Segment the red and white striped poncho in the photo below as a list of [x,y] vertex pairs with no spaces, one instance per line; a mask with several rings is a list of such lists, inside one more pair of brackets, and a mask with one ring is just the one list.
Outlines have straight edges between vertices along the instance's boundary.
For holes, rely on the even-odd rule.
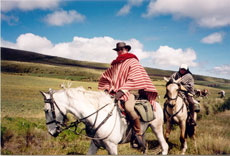
[[113,91],[116,92],[119,90],[121,90],[126,94],[121,97],[122,100],[127,101],[130,94],[129,90],[138,90],[143,89],[147,93],[148,99],[153,106],[154,110],[156,108],[155,105],[155,100],[158,94],[156,89],[148,75],[145,70],[139,62],[136,56],[130,53],[126,53],[128,54],[123,54],[123,56],[129,56],[127,57],[123,57],[122,61],[117,61],[119,57],[115,60],[112,62],[112,66],[105,71],[102,75],[99,81],[99,84],[98,89],[103,90],[108,89],[109,93]]

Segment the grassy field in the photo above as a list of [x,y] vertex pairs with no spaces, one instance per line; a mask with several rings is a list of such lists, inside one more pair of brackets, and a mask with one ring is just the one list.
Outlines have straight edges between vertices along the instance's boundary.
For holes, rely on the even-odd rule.
[[[65,155],[70,154],[74,155],[81,154],[86,154],[89,147],[90,140],[82,136],[77,136],[70,131],[66,131],[56,138],[51,137],[47,132],[43,108],[44,105],[43,98],[38,91],[48,91],[49,88],[56,89],[60,89],[60,84],[68,82],[67,80],[59,78],[43,77],[33,76],[29,74],[16,74],[2,73],[1,76],[1,144],[1,154],[20,155]],[[219,98],[217,93],[219,88],[206,87],[210,92],[210,96],[206,99],[200,98],[201,102],[201,111],[198,116],[199,119],[197,129],[197,149],[195,148],[193,140],[188,139],[188,149],[187,154],[201,154],[205,155],[222,154],[230,154],[230,130],[230,121],[228,120],[230,116],[230,111],[219,113],[225,109],[229,109],[230,102],[226,100],[230,94],[230,89],[226,89],[226,95],[228,96],[225,100]],[[169,154],[180,154],[179,131],[179,127],[175,126],[170,136],[169,140],[170,149]],[[159,147],[155,137],[153,134],[148,132],[146,135],[149,150],[147,154],[152,155],[159,153]],[[124,155],[133,155],[142,154],[138,151],[130,148],[129,144],[125,144],[123,145],[119,145],[119,154]],[[163,97],[165,93],[165,82],[159,80],[152,82],[155,84],[160,96],[158,100],[162,106],[164,101]],[[97,90],[97,82],[70,81],[73,87],[83,86],[85,88],[92,87],[93,90]],[[99,150],[97,154],[107,154],[106,150]],[[195,88],[203,88],[205,87],[197,84]]]

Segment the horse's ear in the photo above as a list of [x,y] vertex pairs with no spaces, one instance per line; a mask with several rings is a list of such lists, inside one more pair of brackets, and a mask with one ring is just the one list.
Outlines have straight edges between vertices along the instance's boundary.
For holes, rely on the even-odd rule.
[[164,79],[167,83],[169,80],[169,79],[165,77],[164,78]]
[[46,93],[45,93],[41,91],[40,92],[45,99],[47,98]]

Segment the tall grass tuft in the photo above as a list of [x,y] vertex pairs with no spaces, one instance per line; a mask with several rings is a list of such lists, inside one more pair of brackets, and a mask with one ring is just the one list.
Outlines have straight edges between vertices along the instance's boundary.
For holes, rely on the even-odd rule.
[[226,99],[224,103],[219,107],[218,106],[218,111],[222,112],[226,110],[230,110],[230,98]]

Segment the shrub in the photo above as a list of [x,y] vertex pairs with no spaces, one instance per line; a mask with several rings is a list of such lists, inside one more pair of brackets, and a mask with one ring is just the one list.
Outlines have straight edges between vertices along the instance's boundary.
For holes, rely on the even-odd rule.
[[218,108],[218,111],[222,112],[226,110],[230,110],[230,98],[229,98],[227,99],[226,99],[224,103]]

